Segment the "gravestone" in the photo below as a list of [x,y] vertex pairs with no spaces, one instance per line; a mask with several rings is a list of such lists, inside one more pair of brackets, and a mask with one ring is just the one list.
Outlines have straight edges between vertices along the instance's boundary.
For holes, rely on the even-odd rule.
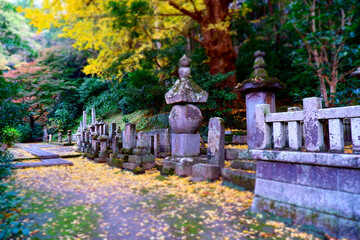
[[127,123],[125,126],[125,130],[123,142],[123,148],[127,149],[131,149],[136,147],[136,124],[132,123]]
[[192,172],[192,166],[198,163],[202,163],[206,162],[206,158],[200,158],[200,136],[198,132],[202,122],[202,114],[199,108],[194,104],[205,103],[207,100],[209,94],[199,87],[190,77],[190,59],[185,55],[180,59],[179,78],[171,89],[166,93],[165,98],[167,104],[174,104],[169,115],[169,123],[174,133],[171,136],[171,157],[167,157],[164,162],[163,175],[175,170],[176,174],[182,176],[190,176]]
[[58,137],[58,142],[61,143],[62,143],[62,134],[63,130],[59,130]]
[[225,164],[224,162],[225,160],[225,123],[223,119],[216,117],[215,118],[211,118],[209,122],[208,139],[207,156],[208,154],[209,163],[212,164],[219,166],[221,168],[223,168]]
[[68,138],[68,143],[71,144],[72,143],[72,139],[71,136],[72,130],[68,130],[67,132]]

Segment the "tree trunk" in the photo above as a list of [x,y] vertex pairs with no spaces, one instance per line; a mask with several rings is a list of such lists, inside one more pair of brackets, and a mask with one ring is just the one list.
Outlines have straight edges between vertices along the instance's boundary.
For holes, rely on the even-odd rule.
[[33,115],[29,115],[29,119],[30,127],[32,131],[31,130],[31,135],[29,137],[30,141],[31,140],[33,139],[32,135],[33,137],[33,134],[35,126],[35,120]]
[[[235,63],[236,55],[232,41],[230,33],[230,29],[219,29],[219,27],[214,27],[214,25],[224,23],[228,21],[227,18],[229,15],[229,1],[217,0],[205,0],[204,2],[206,5],[207,10],[205,15],[200,22],[203,39],[203,45],[206,51],[209,58],[210,72],[212,74],[222,73],[226,73],[231,71],[235,71]],[[235,75],[228,78],[219,84],[219,88],[234,88],[237,83]]]

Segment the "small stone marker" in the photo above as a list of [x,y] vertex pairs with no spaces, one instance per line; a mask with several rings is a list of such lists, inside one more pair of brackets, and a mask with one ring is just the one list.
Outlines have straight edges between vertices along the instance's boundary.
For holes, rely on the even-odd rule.
[[83,111],[83,128],[86,128],[87,126],[87,120],[86,111]]
[[123,144],[123,148],[128,149],[137,147],[136,146],[136,124],[132,123],[127,123],[125,126],[125,131]]
[[92,124],[95,124],[96,122],[96,115],[95,108],[92,108]]
[[59,130],[58,138],[58,142],[61,143],[62,143],[62,134],[63,130]]
[[211,118],[209,122],[208,141],[208,147],[207,149],[208,161],[211,165],[212,164],[219,166],[221,168],[223,168],[225,164],[224,162],[225,158],[225,123],[223,119],[216,117],[215,118]]
[[68,143],[72,143],[72,139],[71,136],[72,130],[68,130],[67,132],[68,138]]

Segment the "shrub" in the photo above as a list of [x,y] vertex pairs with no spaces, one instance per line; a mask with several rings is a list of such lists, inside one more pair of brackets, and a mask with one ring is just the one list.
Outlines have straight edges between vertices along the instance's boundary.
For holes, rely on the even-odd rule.
[[20,237],[29,236],[29,230],[25,224],[20,221],[20,213],[19,208],[21,204],[22,198],[19,197],[16,191],[11,190],[8,182],[2,181],[11,174],[10,167],[11,167],[10,162],[13,156],[6,151],[0,151],[0,239],[15,239],[16,237]]
[[4,129],[2,130],[1,135],[1,141],[7,145],[10,146],[14,144],[14,143],[19,141],[21,137],[21,133],[16,129],[8,126]]

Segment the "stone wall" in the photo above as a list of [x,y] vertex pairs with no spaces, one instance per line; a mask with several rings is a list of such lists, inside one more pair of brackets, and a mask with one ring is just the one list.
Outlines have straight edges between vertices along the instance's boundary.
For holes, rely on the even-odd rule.
[[[308,225],[313,225],[334,237],[343,238],[356,239],[360,239],[360,155],[354,156],[354,159],[346,161],[346,164],[342,165],[342,159],[338,157],[332,157],[330,153],[327,157],[328,161],[322,163],[321,165],[317,164],[316,157],[312,159],[314,161],[296,161],[292,162],[261,160],[257,160],[257,171],[255,191],[255,196],[252,209],[256,211],[265,211],[274,213],[283,217],[292,218],[295,224]],[[301,157],[306,159],[306,154]],[[352,167],[347,166],[352,162]]]

